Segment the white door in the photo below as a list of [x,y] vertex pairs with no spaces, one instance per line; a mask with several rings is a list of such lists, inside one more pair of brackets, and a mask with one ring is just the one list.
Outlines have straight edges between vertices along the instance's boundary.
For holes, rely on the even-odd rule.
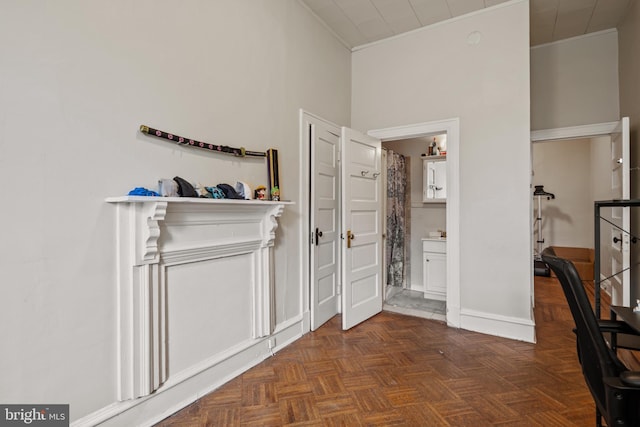
[[310,228],[311,232],[310,242],[311,246],[310,266],[311,276],[311,329],[315,330],[338,313],[339,309],[339,247],[340,243],[339,228],[339,170],[338,163],[339,141],[338,129],[332,129],[321,123],[310,123],[311,183],[312,188]]
[[[611,292],[612,304],[630,306],[630,207],[613,207],[611,213],[611,219],[615,226],[603,226],[604,235],[608,238],[608,243],[611,248],[611,283],[612,287]],[[630,170],[629,166],[630,154],[629,131],[629,117],[624,117],[611,135],[611,155],[612,173],[611,186],[614,199],[630,199]],[[608,228],[609,233],[605,232]]]
[[343,287],[342,298],[342,327],[346,330],[382,311],[383,296],[382,287],[382,193],[380,186],[382,182],[381,171],[381,141],[356,131],[343,127],[341,140],[342,154],[342,280]]

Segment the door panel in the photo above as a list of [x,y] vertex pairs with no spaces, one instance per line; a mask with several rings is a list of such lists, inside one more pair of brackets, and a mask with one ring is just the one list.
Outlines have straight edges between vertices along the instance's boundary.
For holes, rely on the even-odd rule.
[[430,198],[439,199],[446,199],[446,161],[438,161],[436,162],[429,162],[429,184]]
[[322,123],[312,123],[310,127],[311,177],[312,194],[310,227],[311,231],[311,257],[310,261],[311,279],[311,329],[315,330],[338,313],[340,300],[339,289],[339,267],[340,263],[339,254],[339,171],[338,164],[339,136]]
[[370,178],[361,177],[352,177],[351,181],[351,185],[353,190],[354,197],[357,197],[354,201],[359,202],[377,202],[378,198],[377,192],[378,188],[375,182]]
[[[376,243],[356,245],[352,242],[351,254],[350,258],[353,272],[358,272],[362,270],[371,268],[376,266],[377,262],[377,253],[379,249]],[[351,231],[355,234],[358,232]]]
[[342,228],[343,232],[342,255],[342,281],[344,288],[342,299],[342,328],[348,329],[376,314],[382,310],[382,205],[381,194],[381,145],[379,140],[347,128],[342,128]]

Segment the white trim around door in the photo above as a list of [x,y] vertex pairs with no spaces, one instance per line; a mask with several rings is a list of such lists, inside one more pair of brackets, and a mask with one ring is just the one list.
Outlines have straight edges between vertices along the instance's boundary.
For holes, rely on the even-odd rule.
[[301,301],[301,307],[303,307],[303,331],[311,331],[311,298],[310,293],[311,285],[310,244],[312,237],[309,223],[310,219],[311,197],[311,157],[309,137],[310,139],[310,124],[321,124],[329,128],[334,130],[336,134],[340,134],[340,126],[304,110],[300,108],[299,112],[300,144],[299,170],[301,183],[299,188],[300,218],[299,224],[300,246],[299,260],[300,266],[300,283],[302,284]]
[[452,118],[443,120],[372,130],[368,132],[369,135],[384,141],[406,139],[441,133],[447,133],[447,207],[446,211],[447,247],[447,294],[446,298],[447,312],[446,320],[449,326],[458,328],[461,326],[460,293],[460,235],[459,231],[460,215],[459,164],[460,130],[459,118]]
[[531,142],[539,142],[552,140],[569,139],[585,138],[593,136],[608,135],[614,132],[620,121],[611,122],[574,126],[570,127],[536,130],[531,132]]

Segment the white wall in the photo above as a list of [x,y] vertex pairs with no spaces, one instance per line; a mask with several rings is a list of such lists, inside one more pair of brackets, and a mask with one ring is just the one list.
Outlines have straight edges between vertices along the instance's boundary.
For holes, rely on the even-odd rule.
[[[0,6],[0,177],[7,191],[0,215],[4,230],[0,245],[0,281],[3,287],[0,334],[5,349],[0,354],[0,401],[6,403],[70,403],[72,421],[116,402],[115,209],[103,201],[106,197],[123,195],[136,186],[155,187],[156,179],[178,176],[208,184],[245,180],[254,185],[267,182],[265,160],[241,160],[178,146],[139,134],[138,126],[144,124],[193,138],[255,150],[279,149],[282,198],[295,200],[298,194],[298,108],[304,108],[337,123],[350,123],[350,52],[337,41],[295,0],[239,0],[166,2],[145,0],[97,2],[70,0],[61,4],[32,0],[6,0]],[[295,205],[286,209],[276,239],[276,305],[278,325],[300,316],[304,307],[296,253],[300,253],[298,231],[300,213]]]
[[[618,42],[619,46],[620,112],[621,117],[630,117],[631,139],[631,167],[638,167],[640,163],[640,150],[638,144],[640,128],[640,58],[638,54],[638,47],[640,43],[640,2],[633,1],[623,20],[618,28],[619,32]],[[631,198],[640,198],[640,181],[638,177],[639,171],[631,171]],[[640,234],[640,208],[631,208],[631,229],[635,235]],[[632,283],[640,283],[640,268],[632,268],[631,272],[632,278]],[[632,245],[632,265],[637,265],[640,260],[640,252]],[[640,285],[631,290],[631,300],[640,298]]]
[[[544,185],[544,190],[554,194],[557,198],[549,200],[543,197],[541,201],[543,223],[542,236],[545,241],[542,247],[554,246],[565,246],[594,248],[593,201],[611,198],[611,189],[607,188],[610,181],[610,137],[566,140],[543,142],[533,144],[533,185]],[[534,246],[537,246],[537,223],[534,229]],[[534,197],[534,219],[537,215],[537,198]]]
[[[638,46],[640,42],[640,3],[633,2],[620,25],[618,29],[619,58],[620,102],[621,117],[627,116],[630,117],[630,125],[632,133],[635,137],[632,141],[632,153],[635,161],[632,165],[637,166],[640,155],[640,150],[637,149],[637,136],[640,125],[640,85],[638,84],[640,79],[640,58],[638,55]],[[640,186],[632,184],[632,197],[640,197]]]
[[619,120],[618,71],[618,48],[617,33],[614,29],[604,31],[531,48],[531,129],[538,130],[607,122]]
[[[530,183],[529,70],[528,1],[513,1],[482,11],[360,49],[353,54],[352,127],[362,130],[378,129],[456,117],[460,118],[460,249],[461,312],[475,315],[478,323],[467,326],[471,329],[490,329],[504,320],[527,328],[531,327],[531,210]],[[468,37],[473,41],[475,32],[480,32],[479,44],[468,43]]]

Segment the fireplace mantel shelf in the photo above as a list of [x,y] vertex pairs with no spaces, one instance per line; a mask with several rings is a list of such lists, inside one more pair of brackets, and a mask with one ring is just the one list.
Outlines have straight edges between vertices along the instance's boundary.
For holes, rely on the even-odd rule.
[[294,204],[290,201],[249,200],[239,199],[223,199],[201,198],[179,197],[126,196],[118,196],[116,197],[110,197],[106,199],[106,202],[111,203],[134,203],[157,202],[182,203],[193,203],[219,205],[232,205],[236,204],[252,206],[253,205],[279,205],[277,204],[287,205]]

